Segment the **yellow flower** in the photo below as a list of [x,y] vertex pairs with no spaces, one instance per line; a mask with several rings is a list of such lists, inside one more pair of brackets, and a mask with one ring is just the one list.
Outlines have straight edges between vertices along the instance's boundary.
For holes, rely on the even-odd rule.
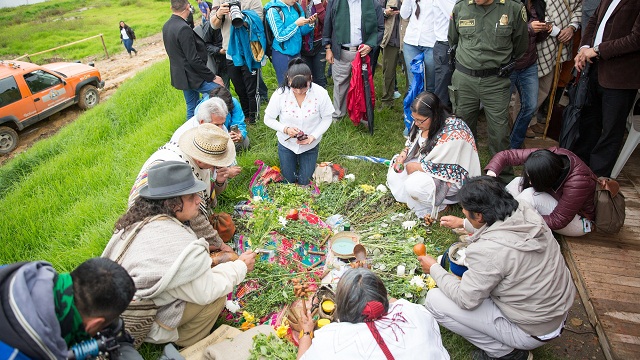
[[359,186],[363,189],[363,191],[366,193],[373,193],[375,190],[376,189],[372,186],[367,184],[363,184]]
[[283,324],[277,327],[279,328],[276,329],[276,333],[279,338],[283,338],[287,335],[289,327],[288,325]]
[[435,280],[429,275],[428,274],[426,281],[427,288],[430,290],[436,287],[437,286]]
[[255,316],[252,314],[244,310],[242,314],[245,320],[245,322],[250,323],[256,322],[255,321]]

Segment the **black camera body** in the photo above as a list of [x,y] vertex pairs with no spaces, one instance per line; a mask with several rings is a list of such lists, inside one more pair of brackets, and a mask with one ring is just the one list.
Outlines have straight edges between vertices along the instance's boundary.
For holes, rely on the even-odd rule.
[[124,329],[124,322],[122,318],[119,318],[91,339],[72,346],[68,353],[67,359],[72,360],[78,360],[93,359],[100,355],[107,355],[109,359],[118,360],[119,354],[120,342],[124,342],[133,343],[133,337]]
[[231,20],[231,24],[235,27],[238,28],[244,25],[244,19],[243,15],[241,11],[241,4],[239,0],[234,0],[229,2],[228,3],[229,9],[230,11],[229,15]]

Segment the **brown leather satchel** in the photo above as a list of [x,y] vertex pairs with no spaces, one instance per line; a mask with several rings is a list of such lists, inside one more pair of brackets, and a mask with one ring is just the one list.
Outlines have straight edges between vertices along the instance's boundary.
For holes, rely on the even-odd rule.
[[617,233],[624,224],[625,218],[625,197],[619,191],[620,187],[618,181],[605,177],[601,177],[597,179],[596,190],[594,198],[595,206],[595,223],[597,231],[607,233]]
[[231,241],[236,231],[236,227],[232,218],[230,214],[222,212],[220,213],[214,214],[209,217],[209,220],[215,230],[217,230],[218,234],[222,240],[226,243]]

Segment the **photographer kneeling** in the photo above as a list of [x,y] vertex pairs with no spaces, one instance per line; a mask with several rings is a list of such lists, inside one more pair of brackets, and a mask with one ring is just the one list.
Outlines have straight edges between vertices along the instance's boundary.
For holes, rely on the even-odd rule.
[[[505,359],[514,360],[532,359],[531,350],[560,335],[569,310],[575,297],[575,287],[556,240],[541,216],[525,202],[519,202],[512,197],[498,180],[488,175],[469,179],[458,192],[459,200],[466,218],[465,228],[474,232],[466,249],[466,264],[468,269],[460,278],[448,272],[430,256],[418,257],[424,272],[431,274],[439,288],[428,291],[425,306],[439,324],[462,336],[480,349],[471,354],[473,360]],[[441,219],[442,226],[457,228],[463,226],[461,218],[446,216]]]
[[[0,313],[0,354],[10,355],[5,351],[10,351],[2,343],[19,350],[22,354],[34,359],[67,359],[71,346],[89,339],[100,331],[116,323],[120,315],[128,306],[135,292],[134,282],[124,268],[109,259],[93,258],[82,263],[70,273],[57,273],[50,263],[40,261],[16,263],[0,267],[0,289],[2,309]],[[140,358],[130,344],[125,347]],[[11,353],[12,358],[21,359],[20,354]],[[119,343],[123,348],[125,343]]]

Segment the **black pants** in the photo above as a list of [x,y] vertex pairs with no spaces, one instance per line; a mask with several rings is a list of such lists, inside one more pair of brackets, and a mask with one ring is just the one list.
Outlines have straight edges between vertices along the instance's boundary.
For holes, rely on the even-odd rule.
[[256,71],[251,72],[246,65],[239,67],[235,66],[232,60],[227,60],[227,71],[230,79],[234,86],[235,91],[238,96],[243,111],[248,123],[257,118],[257,111],[256,90],[258,86],[258,72]]
[[602,87],[598,81],[598,64],[594,63],[591,67],[589,78],[589,103],[582,109],[579,124],[579,139],[571,150],[579,156],[592,170],[598,176],[610,176],[622,146],[624,134],[626,129],[626,120],[631,109],[637,93],[637,89],[611,89]]

